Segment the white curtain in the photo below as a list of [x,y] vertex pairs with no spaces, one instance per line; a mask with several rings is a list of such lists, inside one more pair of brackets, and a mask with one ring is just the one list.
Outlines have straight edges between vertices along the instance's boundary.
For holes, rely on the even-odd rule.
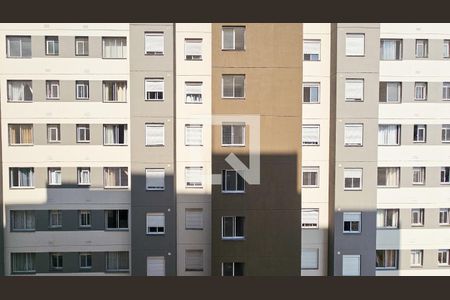
[[32,186],[32,170],[30,169],[20,169],[18,170],[19,174],[19,186]]
[[389,167],[391,168],[385,168],[386,180],[386,186],[388,186],[395,187],[399,185],[399,169],[394,167]]
[[396,41],[394,40],[383,40],[381,43],[381,49],[380,47],[381,53],[380,52],[381,59],[390,60],[395,60],[396,58]]
[[103,56],[106,58],[125,58],[126,52],[126,38],[116,37],[118,38],[104,38],[103,41]]
[[384,125],[379,125],[378,136],[378,145],[397,145],[398,143],[399,130],[398,125],[386,125],[382,124]]
[[25,86],[24,82],[18,81],[8,81],[8,90],[9,100],[25,100]]
[[400,84],[396,82],[388,82],[386,86],[387,90],[387,102],[396,102],[400,100],[399,92],[400,90]]

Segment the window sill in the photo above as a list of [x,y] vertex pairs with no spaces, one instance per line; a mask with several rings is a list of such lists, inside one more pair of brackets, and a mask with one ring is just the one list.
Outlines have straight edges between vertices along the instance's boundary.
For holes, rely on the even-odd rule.
[[156,191],[165,191],[165,188],[147,188],[146,191],[151,191],[149,192]]
[[128,144],[103,144],[103,146],[128,146]]
[[196,145],[192,145],[186,144],[188,145],[185,144],[186,147],[202,147],[205,145],[202,144]]
[[410,268],[417,269],[423,268],[423,265],[410,265]]
[[19,187],[10,187],[10,189],[17,190],[23,190],[21,189],[25,190],[29,190],[34,189],[36,188],[33,186],[25,187],[27,186],[21,186]]
[[87,187],[88,187],[92,184],[90,183],[78,183],[78,186]]
[[202,59],[189,59],[185,58],[185,61],[194,62],[200,62],[204,60]]
[[315,230],[319,229],[319,227],[301,227],[302,230]]
[[222,100],[244,100],[247,98],[243,97],[223,97],[222,95]]
[[164,56],[164,52],[144,52],[144,55],[147,56],[151,56],[162,57]]
[[34,144],[9,144],[9,146],[18,147],[16,146],[21,147],[26,146],[24,147],[29,146],[34,146]]
[[33,100],[7,100],[8,103],[33,103]]
[[396,227],[378,227],[375,229],[380,230],[397,230],[400,228]]
[[106,103],[123,103],[121,104],[126,103],[128,102],[126,101],[122,101],[108,100],[104,100],[101,102]]
[[386,101],[382,102],[384,101],[379,101],[380,104],[400,104],[403,102],[399,101]]
[[315,147],[313,146],[320,146],[320,144],[302,144],[302,146],[307,146],[307,147],[311,146]]
[[124,229],[118,228],[105,228],[105,231],[110,232],[125,232],[129,231],[129,228],[122,228]]
[[77,101],[88,101],[91,99],[87,98],[76,98]]
[[11,229],[11,232],[22,232],[22,233],[26,232],[30,233],[35,232],[37,231],[34,229]]
[[88,141],[77,141],[78,144],[87,144],[91,142],[90,140]]
[[244,52],[247,50],[245,49],[227,49],[223,48],[220,50],[227,52]]
[[93,228],[90,226],[79,226],[78,229],[81,230],[90,230]]
[[129,186],[104,186],[104,189],[118,190],[122,190],[129,189]]
[[222,190],[222,194],[245,194],[245,191],[230,191]]
[[424,224],[411,224],[411,227],[418,228],[424,227]]
[[161,236],[165,235],[165,231],[164,233],[148,233],[147,231],[146,235],[151,236]]
[[343,234],[361,234],[361,231],[357,232],[349,232],[343,231]]
[[222,240],[227,241],[225,240],[234,241],[241,241],[245,240],[245,237],[222,237]]
[[244,144],[223,144],[220,146],[225,147],[246,147],[246,145]]
[[359,147],[360,148],[364,146],[361,144],[344,144],[345,147]]
[[129,273],[129,269],[125,269],[127,270],[105,270],[105,273]]
[[202,189],[205,187],[201,186],[185,186],[185,188],[190,189]]
[[318,188],[321,186],[315,186],[317,185],[313,186],[300,186],[303,188]]
[[202,102],[186,102],[185,100],[185,104],[203,104],[203,100]]
[[46,100],[51,101],[58,101],[61,99],[59,98],[46,98]]
[[376,267],[376,270],[379,271],[394,271],[399,269],[396,267],[391,267],[393,268],[388,267],[384,268],[386,267]]
[[125,60],[128,58],[124,57],[102,57],[102,59],[109,60]]
[[144,101],[149,102],[164,102],[165,99],[144,99]]
[[166,145],[164,144],[147,145],[146,143],[145,147],[151,147],[149,148],[154,147],[163,147]]
[[359,58],[365,57],[365,54],[356,55],[358,54],[352,55],[347,55],[346,53],[346,57],[361,57]]
[[308,102],[302,101],[303,104],[320,104],[320,102]]
[[360,188],[344,188],[344,191],[361,191],[364,189]]

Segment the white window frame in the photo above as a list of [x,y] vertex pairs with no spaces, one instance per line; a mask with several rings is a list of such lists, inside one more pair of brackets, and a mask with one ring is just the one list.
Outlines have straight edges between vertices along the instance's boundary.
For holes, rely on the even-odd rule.
[[[441,167],[440,179],[440,183],[441,185],[445,185],[450,184],[450,167]],[[447,179],[449,180],[445,181],[445,177],[449,178]],[[442,181],[443,177],[444,174],[444,181]]]
[[59,80],[47,80],[46,83],[46,99],[51,100],[56,100],[60,99],[60,84]]
[[[11,230],[12,232],[21,231],[35,231],[36,229],[36,220],[35,211],[33,210],[11,210],[10,212],[11,224],[10,222]],[[24,223],[20,224],[24,226],[21,228],[15,227],[15,218],[17,218],[16,214],[23,214],[22,218],[23,222]]]
[[[345,234],[357,234],[361,233],[362,227],[362,213],[360,212],[343,212],[342,216],[343,218],[343,228],[342,232]],[[356,222],[358,224],[358,228],[357,230],[353,230],[352,228],[352,224]],[[346,222],[350,222],[350,229],[348,230],[345,229],[345,224]]]
[[[428,46],[429,44],[428,39],[416,39],[415,42],[415,57],[418,58],[428,58]],[[421,52],[423,53],[420,53]]]
[[[318,124],[303,124],[302,127],[302,146],[320,146],[320,125]],[[304,138],[305,137],[304,130],[310,128],[308,129],[313,129],[317,131],[317,139],[315,140],[309,140],[305,141]]]
[[[91,184],[90,180],[91,176],[90,176],[91,171],[89,167],[78,167],[77,170],[77,179],[78,185],[87,185],[87,186]],[[89,181],[87,182],[82,182],[83,174],[84,173],[86,173],[88,177]]]
[[[145,169],[146,179],[146,190],[149,191],[164,191],[165,189],[165,169],[163,168],[147,168]],[[162,173],[162,185],[157,186],[155,185],[150,185],[149,178],[149,176],[148,175],[153,172],[154,174],[157,173],[159,174]]]
[[[31,80],[7,80],[7,96],[8,102],[33,102],[33,81]],[[15,85],[19,85],[22,90],[23,95],[23,99],[13,99],[13,95],[11,93]],[[30,97],[30,98],[26,99],[26,89],[28,89]]]
[[[412,208],[411,211],[411,226],[414,227],[422,227],[424,226],[425,210],[426,209],[420,208]],[[417,222],[414,221],[415,217],[416,214],[417,216]]]
[[447,39],[443,41],[443,58],[450,58],[450,40]]
[[[361,168],[344,168],[344,173],[343,171],[344,177],[344,190],[355,190],[357,191],[362,190],[363,184],[363,169]],[[349,187],[346,186],[346,179],[351,179],[351,186]],[[347,176],[351,176],[351,173],[359,173],[359,177],[349,177]],[[355,179],[357,179],[359,178],[359,186],[355,186]]]
[[441,131],[441,140],[443,143],[447,143],[450,142],[450,124],[442,124]]
[[235,268],[236,270],[236,264],[242,264],[243,273],[244,273],[245,263],[241,262],[222,262],[221,265],[221,273],[222,277],[227,275],[224,274],[224,264],[232,264],[232,277],[238,276],[242,276],[245,274],[240,275],[236,275]]
[[[359,146],[363,146],[364,128],[364,124],[362,123],[346,123],[344,126],[344,146],[349,147]],[[350,139],[349,132],[350,128],[355,128],[360,129],[361,135],[359,140],[358,141]]]
[[[389,104],[394,103],[392,104],[396,104],[401,103],[402,97],[402,82],[392,81],[386,82],[388,81],[382,81],[384,82],[380,82],[380,103]],[[395,89],[396,91],[397,96],[397,100],[391,100],[389,97],[389,90],[391,89]],[[383,96],[382,91],[382,86],[385,86],[385,93]]]
[[[60,143],[61,141],[61,128],[60,124],[47,124],[48,143]],[[52,135],[56,135],[56,139],[54,139],[53,140]]]
[[[345,101],[348,102],[364,102],[365,86],[365,80],[362,78],[346,78],[345,81],[345,88],[344,92],[345,96]],[[360,98],[358,97],[353,97],[350,95],[348,95],[348,90],[350,87],[350,85],[355,85],[357,84],[362,86],[360,87],[358,86],[359,89],[361,89],[361,93]]]
[[[82,228],[91,228],[92,226],[92,215],[90,210],[80,210],[79,213],[79,227]],[[89,224],[83,224],[84,220],[83,219],[89,220]]]
[[[426,167],[413,167],[413,173],[412,184],[415,185],[424,185],[426,181]],[[420,180],[415,180],[417,178]]]
[[[345,52],[347,57],[361,57],[365,56],[365,34],[363,33],[346,33],[346,35]],[[350,42],[351,43],[361,43],[360,39],[362,38],[362,49],[353,49],[348,47]],[[352,46],[360,47],[361,45],[354,45]]]
[[[128,143],[128,124],[104,124],[103,127],[103,145],[108,146],[126,146]],[[106,129],[110,127],[112,127],[114,132],[114,137],[116,137],[112,143],[108,143],[106,139]],[[120,143],[120,138],[119,140],[120,134],[120,129],[123,128],[123,143]]]
[[[163,213],[147,213],[146,216],[146,234],[149,235],[164,235],[165,233],[165,214]],[[153,216],[154,220],[156,217],[158,222],[153,221],[153,222],[158,223],[159,226],[150,226],[149,221],[150,219],[150,222]],[[156,231],[154,232],[150,231],[149,228],[156,228]],[[159,223],[160,219],[162,219],[162,224]]]
[[[46,36],[45,39],[46,50],[45,53],[47,56],[58,56],[59,54],[59,37],[57,36]],[[53,51],[54,52],[50,52],[50,45],[52,45]]]
[[[165,124],[163,123],[146,123],[145,126],[145,146],[153,147],[164,146],[165,146]],[[150,128],[154,128],[153,129],[157,128],[159,130],[158,134],[159,132],[161,134],[160,139],[161,140],[154,143],[150,143],[149,137],[148,134],[148,130],[150,130]]]
[[[397,124],[379,124],[378,127],[378,146],[399,146],[401,143],[401,125]],[[381,133],[384,131],[381,129],[385,128],[389,128],[393,129],[395,125],[396,136],[395,134],[396,140],[393,144],[389,141],[385,143],[382,138]]]
[[[222,193],[233,193],[237,194],[241,193],[245,193],[245,189],[246,183],[244,178],[239,174],[237,170],[232,169],[228,169],[226,170],[222,170]],[[227,187],[227,178],[228,178],[227,174],[229,173],[233,173],[234,172],[235,174],[236,186],[234,190],[228,190]],[[241,190],[238,189],[238,178],[241,177],[243,181],[243,189]]]
[[[60,167],[49,167],[48,170],[48,185],[53,186],[63,185],[62,184],[62,171]],[[53,182],[53,179],[56,179],[59,178],[59,181]],[[56,177],[53,176],[53,174],[54,172]],[[59,173],[59,177],[58,175]]]
[[[89,37],[87,36],[76,36],[75,39],[75,56],[88,56],[89,54]],[[79,50],[82,48],[82,51]]]
[[[439,213],[439,225],[441,226],[450,225],[450,208],[440,208]],[[445,220],[446,218],[446,222],[442,222],[443,217]]]
[[[313,166],[311,167],[302,167],[302,187],[305,188],[316,188],[320,186],[320,171],[319,167],[315,167]],[[304,183],[304,174],[306,173],[316,173],[316,184],[306,185]]]
[[[16,36],[18,35],[14,36],[6,36],[7,44],[7,57],[10,58],[31,58],[32,56],[31,36],[29,35],[22,35]],[[17,39],[19,42],[19,49],[20,55],[18,56],[12,56],[11,53],[11,40],[13,39]],[[28,56],[24,56],[23,52],[24,46],[23,48],[24,39],[29,39],[30,41],[30,55]]]
[[[203,146],[203,124],[185,124],[185,146]],[[197,129],[200,133],[200,142],[196,144],[196,143],[189,142],[189,141],[188,137],[190,132],[189,130],[192,129]],[[190,139],[191,141],[193,140],[191,139]]]
[[[125,209],[109,209],[104,211],[105,219],[105,230],[108,231],[128,231],[130,227],[130,214],[129,210]],[[116,212],[116,220],[117,226],[115,227],[110,227],[108,223],[108,215],[109,211]],[[121,212],[123,212],[126,211],[127,220],[127,224],[126,227],[121,227],[120,220],[120,216],[123,215]]]
[[[416,143],[426,143],[427,127],[427,125],[423,124],[414,124],[413,129],[413,142]],[[421,140],[420,138],[421,132],[423,137]]]
[[[377,228],[380,229],[395,229],[399,228],[399,209],[377,209]],[[388,224],[388,211],[393,211],[392,217],[393,217],[392,225]],[[382,221],[382,224],[380,224],[380,221]],[[380,220],[381,218],[382,216],[382,220]]]
[[[381,39],[380,42],[380,60],[392,61],[401,60],[403,59],[403,40],[401,39]],[[383,53],[383,47],[384,43],[388,43],[386,42],[391,42],[395,43],[395,56],[394,58],[390,58],[384,57]],[[396,56],[397,52],[399,53],[398,57]]]
[[[203,166],[186,166],[185,169],[185,187],[188,188],[203,188],[204,184],[204,170]],[[188,180],[188,176],[189,170],[195,170],[199,172],[201,177],[201,181],[199,182],[189,182]]]
[[[34,188],[34,168],[24,167],[25,168],[17,167],[11,167],[10,170],[10,188],[13,189],[25,189]],[[28,180],[30,183],[30,185],[24,186],[21,180],[20,172],[24,170],[29,170],[29,176]],[[18,173],[17,178],[18,176],[18,181],[16,186],[13,186],[12,178],[15,171],[19,172]]]
[[[438,255],[437,260],[438,266],[446,266],[450,265],[450,260],[449,258],[450,254],[450,250],[448,249],[439,249],[438,251]],[[443,260],[444,261],[440,261],[439,259],[439,256],[442,256]]]
[[[145,101],[164,101],[165,93],[165,82],[164,78],[145,78],[144,83],[144,97]],[[162,87],[161,89],[157,89],[151,90],[152,89],[147,89],[147,82],[153,82],[162,83]],[[155,98],[150,97],[150,93],[157,93]],[[159,93],[162,93],[162,98],[159,98]]]
[[[224,147],[244,147],[246,144],[246,124],[244,123],[222,123],[221,130],[221,146]],[[224,143],[224,130],[225,126],[231,126],[231,143],[228,144]],[[242,138],[242,143],[236,143],[235,138],[235,131],[238,129],[242,130],[241,134]]]
[[[414,100],[417,101],[427,101],[428,95],[428,83],[426,82],[415,82],[414,89]],[[420,94],[422,95],[419,95]]]
[[[188,104],[202,104],[203,102],[203,82],[199,81],[196,82],[192,81],[186,81],[185,84],[185,103]],[[200,93],[189,93],[190,86],[191,87],[199,87]],[[194,99],[199,99],[197,100],[192,100]],[[194,95],[192,96],[189,95]]]
[[62,211],[60,210],[50,210],[49,213],[49,228],[62,228]]
[[[221,221],[221,236],[222,240],[241,240],[245,239],[245,217],[243,216],[222,216]],[[232,218],[232,230],[233,232],[231,236],[226,236],[224,235],[225,231],[224,220],[226,218]],[[236,218],[242,218],[243,222],[243,235],[241,236],[239,235],[238,237],[236,228],[237,228]]]
[[[127,82],[126,80],[105,80],[103,81],[102,82],[102,94],[103,102],[110,103],[126,103],[127,101],[127,91],[128,87]],[[123,92],[124,98],[119,98],[119,92],[118,92],[121,87],[125,91]],[[108,99],[108,96],[106,90],[107,88],[111,89],[111,91],[112,99]]]
[[[92,268],[92,254],[87,252],[84,252],[79,254],[79,258],[80,266],[79,264],[80,269],[85,270],[93,269]],[[88,265],[88,258],[86,257],[90,257],[90,265]]]
[[[308,104],[319,104],[320,102],[320,82],[304,82],[302,91],[303,93],[303,103]],[[313,89],[316,88],[317,90],[317,101],[311,101],[311,89]],[[305,95],[305,89],[308,88],[310,89],[308,102],[304,100],[306,100]]]
[[[222,50],[233,51],[244,51],[246,48],[246,27],[244,26],[223,26],[222,29],[222,34],[221,39],[222,43],[221,48]],[[224,31],[225,29],[234,31],[233,32],[233,40],[232,38],[233,44],[231,48],[225,48],[224,37]],[[243,48],[241,49],[237,49],[236,46],[236,28],[242,28],[244,29],[243,34]]]
[[[223,99],[245,99],[246,97],[246,75],[244,74],[222,74],[222,78],[221,79],[222,83],[221,90],[221,95]],[[226,76],[232,77],[232,82],[233,82],[232,86],[233,94],[232,96],[225,96],[224,93],[224,87],[225,89],[224,82],[224,77],[228,77]],[[238,77],[243,77],[243,95],[241,96],[236,96],[236,78]]]
[[[76,124],[77,139],[77,143],[89,143],[90,141],[90,125],[88,124]],[[81,138],[84,134],[85,139],[81,139]],[[81,133],[84,132],[83,134]]]
[[[186,61],[202,61],[203,59],[203,39],[201,38],[186,38],[184,42],[185,42],[184,52],[184,56]],[[187,45],[191,43],[196,43],[200,44],[199,46],[200,50],[200,54],[189,54],[188,51],[188,47]]]
[[[130,264],[129,257],[129,252],[127,251],[107,251],[109,252],[105,252],[105,256],[106,264],[105,262],[107,272],[128,272],[130,267],[129,264]],[[120,268],[120,255],[125,255],[126,253],[127,259],[127,268]],[[116,269],[111,269],[109,264],[108,262],[113,258],[117,259],[116,264],[119,267]],[[114,254],[116,255],[112,257],[110,256]]]
[[[49,255],[50,269],[54,271],[56,270],[60,271],[63,270],[63,262],[64,258],[62,253],[52,252],[53,253],[49,253]],[[56,259],[56,265],[57,266],[53,265],[54,259],[53,261],[54,256]]]
[[[396,169],[396,177],[397,185],[387,185],[387,182],[386,185],[379,185],[378,178],[378,176],[377,178],[377,187],[380,188],[396,188],[400,187],[400,182],[401,178],[400,175],[401,171],[400,167],[378,167],[377,171],[377,177],[380,168],[386,169],[385,170],[386,173],[388,170],[389,169]],[[386,179],[388,178],[386,175]]]
[[[165,52],[165,37],[164,32],[160,32],[154,31],[156,32],[145,32],[144,37],[144,54],[146,55],[159,56],[163,56]],[[152,36],[162,38],[162,49],[160,49],[153,51],[147,49],[152,48],[146,43],[150,42],[147,40],[147,37],[151,37]]]
[[[303,60],[306,61],[321,61],[321,40],[319,39],[304,39],[303,42]],[[318,53],[313,53],[311,50],[311,53],[305,50],[305,45],[309,43],[310,44],[317,44],[318,42],[318,49],[319,49]],[[317,59],[311,59],[311,55],[317,55]],[[309,59],[305,59],[305,55],[309,55]],[[317,49],[317,46],[316,47]]]
[[[125,173],[128,173],[128,167],[104,167],[103,169],[103,173],[104,179],[103,177],[104,188],[107,189],[124,189],[129,187],[129,180],[130,178],[129,173],[127,176],[126,185],[122,185],[122,184],[124,180],[121,175],[122,173],[122,169],[125,169]],[[119,185],[115,186],[110,186],[106,185],[106,173],[107,169],[111,169],[109,168],[116,169],[117,169],[119,175],[118,175],[120,179],[119,180]]]
[[[33,124],[8,124],[9,141],[9,145],[13,146],[22,145],[33,145],[34,143],[34,128]],[[23,140],[22,130],[24,130],[21,128],[26,126],[31,127],[31,143],[24,143]],[[16,131],[17,129],[19,133],[19,143],[13,143],[12,140],[12,134],[11,132],[14,126]]]
[[[102,58],[105,59],[126,59],[127,57],[127,39],[126,37],[114,36],[110,36],[108,37],[102,37]],[[106,40],[109,40],[115,40],[115,47],[120,47],[122,48],[120,52],[122,53],[122,56],[112,56],[110,57],[106,56]]]
[[76,81],[76,99],[79,100],[89,100],[89,81],[83,80],[79,80],[81,81]]
[[[376,266],[376,270],[394,270],[398,269],[399,259],[399,252],[398,250],[390,249],[378,249],[375,251],[384,251],[385,253],[388,251],[394,251],[395,255],[395,261],[394,259],[395,265],[395,266],[379,266],[381,267]],[[386,254],[384,254],[384,258],[386,258]],[[386,261],[383,263],[386,265]]]
[[[302,248],[301,251],[301,270],[318,270],[319,268],[319,248]],[[304,256],[305,258],[307,254],[311,255],[315,255],[315,264],[311,265],[305,265],[306,263],[304,259]]]
[[301,228],[304,229],[319,229],[319,212],[320,214],[319,208],[302,208],[301,211]]

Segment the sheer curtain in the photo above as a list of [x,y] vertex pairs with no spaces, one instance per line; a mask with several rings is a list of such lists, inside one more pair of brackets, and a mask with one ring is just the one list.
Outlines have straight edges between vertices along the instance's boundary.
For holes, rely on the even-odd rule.
[[23,82],[17,81],[9,81],[8,84],[8,90],[9,100],[25,100],[25,93],[24,86]]
[[33,143],[32,132],[32,125],[22,125],[21,128],[21,139],[22,139],[21,143],[26,144],[31,144]]
[[381,145],[397,145],[398,143],[398,126],[396,125],[379,125],[378,138],[378,144]]
[[382,43],[381,51],[380,55],[382,59],[391,60],[395,60],[396,58],[396,41],[394,40],[383,40]]
[[399,175],[398,168],[386,168],[386,186],[394,186],[392,187],[398,186],[399,183],[398,180]]
[[32,170],[30,169],[19,169],[19,186],[32,186]]
[[117,82],[116,85],[116,100],[120,102],[126,102],[126,97],[127,87],[126,82]]
[[115,136],[115,126],[113,125],[105,125],[104,128],[104,144],[114,144],[115,140],[114,138]]
[[105,186],[117,186],[118,184],[118,172],[117,168],[105,168],[104,174],[105,178]]

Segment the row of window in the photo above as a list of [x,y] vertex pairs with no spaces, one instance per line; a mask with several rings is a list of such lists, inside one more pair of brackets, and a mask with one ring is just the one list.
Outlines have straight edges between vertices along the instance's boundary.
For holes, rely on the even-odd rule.
[[[403,39],[380,39],[380,60],[402,60],[403,56]],[[365,56],[365,33],[347,33],[345,40],[345,55],[350,57],[354,56],[359,57]],[[305,39],[303,42],[304,61],[320,61],[321,57],[321,43],[320,39]],[[429,39],[415,39],[415,58],[428,58],[429,48]],[[443,40],[442,58],[450,58],[450,40],[448,39]]]
[[[402,100],[402,82],[380,82],[379,87],[379,103],[400,103]],[[364,79],[351,78],[345,79],[345,101],[360,101],[360,102],[364,101]],[[303,85],[303,103],[315,104],[320,103],[320,82],[305,82]],[[428,82],[414,82],[414,101],[426,101],[428,98]],[[442,100],[450,100],[450,82],[442,82]]]
[[[384,146],[401,145],[401,124],[378,124],[378,146]],[[344,126],[344,146],[363,146],[363,138],[364,124],[360,123],[346,123]],[[320,145],[320,125],[316,124],[306,124],[302,126],[302,146],[316,146]],[[427,124],[415,124],[413,127],[413,143],[426,143],[427,139]],[[450,124],[441,124],[441,142],[446,143],[450,142]]]
[[[400,167],[378,167],[377,174],[377,187],[400,187]],[[363,172],[363,168],[343,168],[344,182],[343,180],[344,190],[362,190]],[[314,167],[306,166],[302,168],[302,187],[319,187],[320,183],[319,176],[319,167]],[[426,185],[426,167],[413,167],[411,182],[414,185]],[[441,167],[440,174],[440,184],[445,185],[450,184],[450,167]]]

